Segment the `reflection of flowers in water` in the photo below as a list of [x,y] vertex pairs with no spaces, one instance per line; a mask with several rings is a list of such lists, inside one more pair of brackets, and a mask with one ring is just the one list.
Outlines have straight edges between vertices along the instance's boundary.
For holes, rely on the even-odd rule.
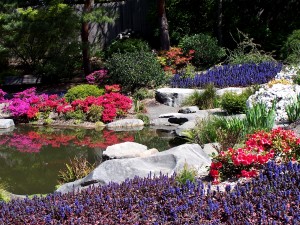
[[127,133],[118,133],[111,131],[103,130],[102,135],[100,134],[93,138],[88,135],[83,136],[79,139],[74,135],[55,134],[55,133],[48,134],[32,131],[25,134],[21,134],[15,133],[12,135],[4,135],[0,136],[0,146],[7,146],[13,148],[21,152],[35,153],[40,151],[43,146],[51,146],[54,148],[60,148],[58,147],[74,144],[78,146],[86,146],[90,148],[96,148],[96,147],[104,149],[108,146],[119,143],[127,141],[134,141],[134,137]]

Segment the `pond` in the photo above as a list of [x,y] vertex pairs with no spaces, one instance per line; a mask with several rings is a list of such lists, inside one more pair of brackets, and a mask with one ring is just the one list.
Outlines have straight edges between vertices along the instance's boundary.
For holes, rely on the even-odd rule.
[[173,137],[169,133],[162,130],[146,129],[139,131],[116,132],[107,130],[97,131],[93,129],[66,129],[45,127],[17,126],[10,132],[0,134],[0,184],[4,184],[6,190],[15,194],[40,194],[53,192],[57,183],[59,171],[65,168],[65,164],[75,157],[84,157],[91,163],[101,164],[102,158],[102,152],[110,145],[127,141],[134,141],[145,145],[149,148],[156,148],[160,151],[168,149],[176,145],[176,143],[172,143]]

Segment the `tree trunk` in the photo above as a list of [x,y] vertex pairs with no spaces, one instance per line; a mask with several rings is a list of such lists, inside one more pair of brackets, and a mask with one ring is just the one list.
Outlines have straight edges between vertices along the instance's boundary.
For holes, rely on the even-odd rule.
[[160,31],[160,39],[161,49],[164,50],[169,50],[170,48],[170,40],[169,36],[168,23],[166,15],[165,6],[165,0],[158,0],[158,12]]
[[217,17],[217,38],[220,45],[224,44],[223,43],[223,33],[222,29],[223,19],[223,12],[222,14],[223,8],[223,0],[218,0]]
[[[82,21],[81,35],[82,43],[82,49],[83,67],[85,75],[87,75],[91,72],[90,59],[90,47],[89,38],[90,26],[89,22],[85,21]],[[87,13],[91,12],[94,6],[94,0],[85,0],[84,5],[83,11],[83,15]]]

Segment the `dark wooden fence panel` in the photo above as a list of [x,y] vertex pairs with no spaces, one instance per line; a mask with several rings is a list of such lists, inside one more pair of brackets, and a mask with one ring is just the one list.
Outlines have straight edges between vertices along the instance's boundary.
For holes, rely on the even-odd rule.
[[103,47],[108,45],[110,43],[116,38],[118,34],[127,30],[131,30],[138,34],[145,37],[151,32],[150,25],[148,19],[150,7],[149,0],[129,0],[125,1],[106,3],[100,6],[106,8],[110,15],[114,16],[118,16],[114,24],[103,23],[103,24],[91,24],[90,43],[96,43]]

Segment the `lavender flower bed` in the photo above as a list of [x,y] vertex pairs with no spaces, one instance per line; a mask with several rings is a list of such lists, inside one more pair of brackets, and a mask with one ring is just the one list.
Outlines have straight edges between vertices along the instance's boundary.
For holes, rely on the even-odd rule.
[[139,178],[128,180],[119,185],[114,183],[107,186],[88,189],[80,193],[60,194],[51,194],[44,198],[35,197],[31,200],[14,200],[9,203],[0,203],[0,224],[129,224],[229,224],[300,224],[300,193],[299,189],[300,177],[300,165],[291,163],[280,165],[270,162],[260,176],[244,184],[238,184],[231,192],[230,187],[226,187],[226,192],[212,191],[210,185],[207,189],[199,179],[197,184],[188,183],[182,186],[176,184],[174,177],[161,176],[153,179],[147,178],[143,179]]
[[171,87],[184,88],[203,87],[209,83],[213,83],[217,87],[221,88],[228,87],[244,87],[256,84],[261,84],[266,83],[272,79],[275,78],[276,74],[280,72],[282,67],[282,63],[272,62],[266,62],[258,64],[250,63],[252,64],[234,65],[225,65],[217,67],[214,67],[202,73],[196,74],[194,78],[185,78],[183,74],[177,74],[172,78],[171,83]]

